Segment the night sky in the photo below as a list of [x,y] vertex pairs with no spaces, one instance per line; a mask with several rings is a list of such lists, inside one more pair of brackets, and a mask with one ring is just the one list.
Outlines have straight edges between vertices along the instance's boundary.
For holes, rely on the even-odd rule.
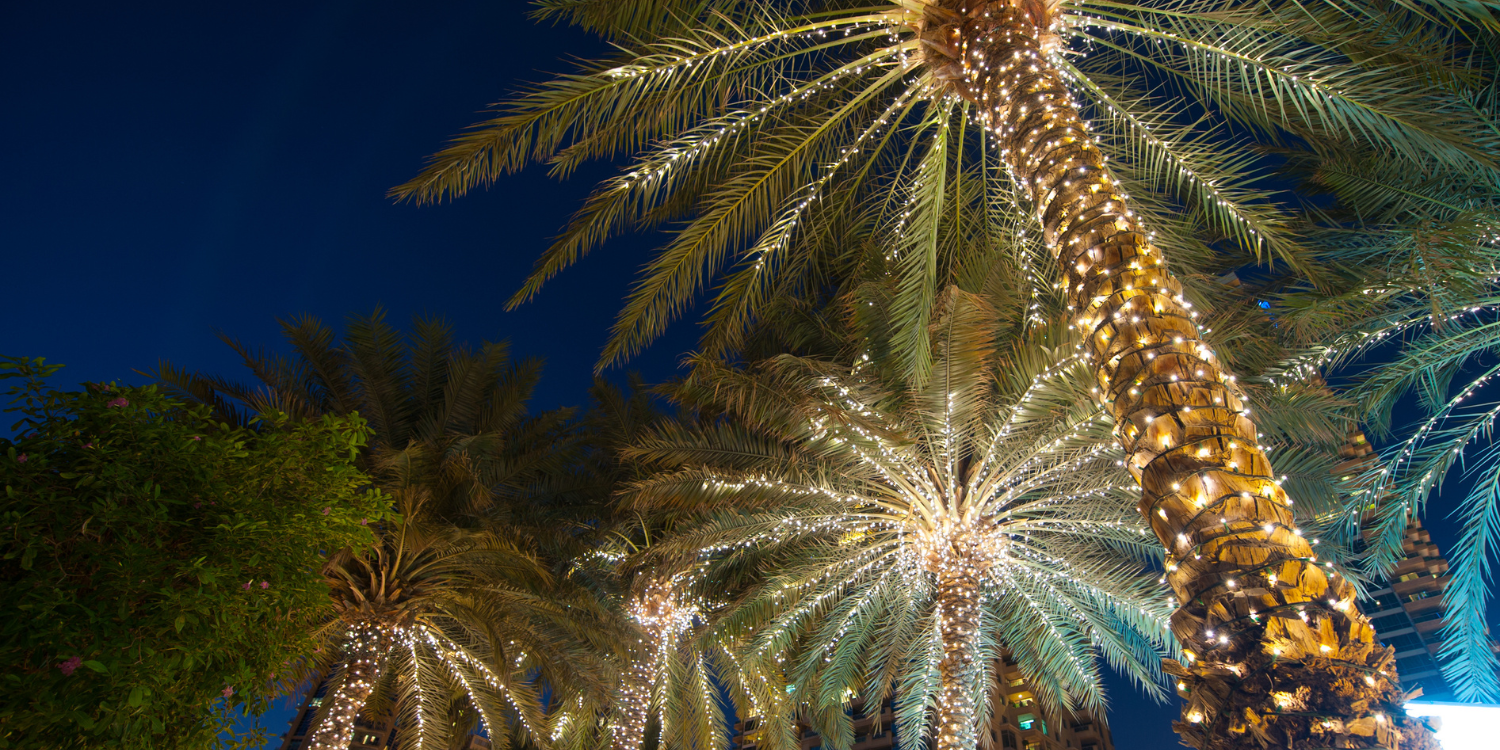
[[[0,18],[0,262],[7,313],[0,329],[0,352],[66,364],[64,381],[145,381],[137,373],[165,359],[186,368],[243,378],[238,359],[215,337],[218,330],[254,345],[279,346],[277,319],[308,313],[336,325],[346,315],[383,307],[399,325],[419,314],[447,317],[467,341],[509,339],[516,354],[542,356],[548,364],[534,406],[581,405],[614,312],[655,242],[648,237],[615,242],[548,286],[539,299],[509,314],[501,306],[605,166],[559,184],[537,168],[451,204],[421,208],[390,203],[384,192],[415,174],[425,158],[518,84],[568,69],[567,59],[596,52],[603,46],[582,34],[529,22],[523,0],[404,3],[347,0],[255,3],[15,3]],[[1177,709],[1152,705],[1118,682],[1110,718],[1119,750],[1154,750],[1178,745],[1169,725]],[[686,322],[630,366],[652,381],[667,378],[695,339],[695,326]],[[285,715],[269,729],[285,731]]]
[[[540,409],[581,402],[614,311],[651,242],[615,244],[548,288],[541,299],[512,314],[501,309],[536,257],[588,191],[590,173],[564,184],[532,171],[450,205],[419,207],[390,203],[384,191],[414,175],[428,155],[522,82],[568,68],[565,59],[601,49],[590,37],[530,22],[520,1],[448,3],[262,2],[229,9],[219,4],[27,4],[10,8],[0,29],[1,142],[6,178],[0,188],[8,316],[0,351],[64,362],[71,381],[121,379],[164,358],[186,367],[239,376],[243,369],[214,331],[266,346],[279,342],[277,319],[307,313],[336,324],[348,314],[383,307],[398,324],[420,313],[447,317],[468,341],[510,339],[516,353],[546,357],[548,373],[535,402]],[[696,334],[691,326],[632,365],[648,377],[666,378]]]

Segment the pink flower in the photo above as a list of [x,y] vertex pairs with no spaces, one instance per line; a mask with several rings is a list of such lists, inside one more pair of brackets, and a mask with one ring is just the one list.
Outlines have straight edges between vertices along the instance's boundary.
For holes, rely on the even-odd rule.
[[28,459],[27,454],[23,453],[18,455],[17,460],[20,463],[25,463]]
[[84,448],[88,449],[93,447],[93,443],[92,442],[88,442],[83,445],[83,449]]
[[331,512],[331,507],[326,507],[322,509],[322,514],[326,516],[330,514]]
[[222,692],[222,696],[226,698],[230,697],[234,692],[233,686],[226,686]]
[[194,441],[201,441],[201,436],[195,435],[190,438]]
[[81,657],[77,656],[73,656],[58,665],[59,670],[66,676],[71,676],[82,663]]
[[268,581],[262,581],[260,585],[260,586],[263,590],[267,589],[271,586],[270,585]]
[[108,402],[107,406],[113,408],[128,406],[129,404],[128,399],[121,397]]
[[246,590],[250,590],[252,583],[248,581],[243,584],[242,585],[242,589]]
[[368,525],[369,519],[367,518],[362,518],[360,522],[361,525]]

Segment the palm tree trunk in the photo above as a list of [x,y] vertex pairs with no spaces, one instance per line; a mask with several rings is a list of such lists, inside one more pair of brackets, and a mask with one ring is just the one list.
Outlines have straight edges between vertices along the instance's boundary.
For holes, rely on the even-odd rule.
[[377,624],[359,624],[352,629],[344,663],[344,676],[338,687],[323,708],[318,725],[309,739],[309,750],[342,750],[349,747],[355,727],[355,722],[375,686],[381,668],[393,641],[387,628]]
[[1140,509],[1168,552],[1168,580],[1180,603],[1171,624],[1187,651],[1186,665],[1168,664],[1186,701],[1182,721],[1174,725],[1186,743],[1201,750],[1237,748],[1437,748],[1425,726],[1405,717],[1391,649],[1379,646],[1368,620],[1354,607],[1354,587],[1320,562],[1312,545],[1297,532],[1290,500],[1277,483],[1239,389],[1202,338],[1191,305],[1117,188],[1047,50],[1057,42],[1044,0],[939,0],[923,32],[932,69],[979,109],[1016,181],[1028,188],[1048,243],[1065,271],[1074,324],[1086,337],[1086,351],[1096,372],[1100,396],[1111,409],[1129,465],[1144,489]]
[[615,724],[612,741],[612,750],[640,750],[643,744],[657,669],[660,663],[661,650],[655,638],[642,639],[645,652],[633,659],[626,679],[620,690],[619,703],[616,709],[618,718]]
[[958,562],[950,562],[938,571],[936,609],[937,625],[944,656],[939,664],[940,687],[936,710],[935,750],[974,750],[977,746],[977,716],[973,697],[979,673],[977,648],[980,610],[980,584],[977,571]]

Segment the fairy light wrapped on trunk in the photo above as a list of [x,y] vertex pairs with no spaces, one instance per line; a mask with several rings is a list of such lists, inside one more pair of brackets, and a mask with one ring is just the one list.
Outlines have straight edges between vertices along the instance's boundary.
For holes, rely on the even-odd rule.
[[936,581],[935,616],[943,650],[938,666],[942,687],[939,695],[935,728],[937,750],[967,750],[978,746],[978,727],[973,719],[978,716],[972,689],[982,666],[978,647],[984,578],[995,562],[1005,554],[1006,536],[982,525],[956,522],[950,518],[919,538],[924,566]]
[[629,602],[628,613],[639,627],[642,635],[620,690],[618,710],[619,716],[612,724],[612,749],[617,750],[640,750],[644,743],[646,726],[671,651],[676,647],[679,637],[689,629],[701,610],[697,603],[680,601],[678,589],[682,582],[675,578],[670,580],[655,580],[648,583],[644,591]]
[[1167,579],[1180,603],[1171,623],[1186,648],[1186,664],[1167,664],[1187,705],[1176,729],[1193,747],[1207,748],[1334,747],[1421,750],[1437,747],[1424,725],[1405,717],[1391,649],[1379,645],[1369,622],[1354,606],[1355,589],[1318,556],[1297,528],[1291,504],[1262,449],[1242,393],[1202,337],[1196,314],[1111,174],[1053,57],[1062,47],[1051,6],[1044,2],[948,1],[926,6],[920,35],[929,68],[976,108],[985,128],[998,139],[1002,160],[1031,200],[1047,243],[1064,269],[1073,323],[1086,337],[1086,356],[1097,374],[1098,394],[1115,417],[1119,439],[1143,491],[1140,508],[1168,553]]
[[309,739],[309,748],[316,750],[340,750],[350,745],[358,716],[375,687],[387,654],[396,642],[395,629],[376,622],[361,622],[350,628],[340,677],[314,732]]

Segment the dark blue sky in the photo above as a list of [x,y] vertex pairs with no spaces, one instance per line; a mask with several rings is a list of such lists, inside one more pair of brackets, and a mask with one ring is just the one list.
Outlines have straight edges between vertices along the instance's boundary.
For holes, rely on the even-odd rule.
[[[382,305],[398,324],[419,313],[446,316],[467,341],[510,339],[516,352],[548,360],[537,407],[581,404],[614,312],[653,243],[647,238],[615,243],[550,285],[536,302],[508,314],[501,306],[586,192],[594,171],[563,185],[535,169],[452,204],[420,208],[388,202],[384,191],[412,176],[429,154],[519,83],[568,68],[564,59],[601,48],[578,33],[530,23],[523,0],[407,3],[320,1],[252,3],[20,3],[8,5],[0,21],[0,268],[7,313],[0,329],[0,354],[41,356],[66,365],[67,381],[133,380],[163,357],[181,366],[240,377],[239,361],[214,337],[217,329],[257,346],[279,344],[276,318],[308,313],[332,322]],[[1111,718],[1118,750],[1156,750],[1177,745],[1168,725],[1177,710],[1147,704],[1120,682]],[[650,379],[667,378],[696,333],[687,323],[632,365]]]
[[[493,2],[340,2],[23,4],[8,8],[0,28],[0,146],[6,178],[0,186],[0,243],[9,309],[0,350],[67,363],[70,380],[124,379],[164,357],[186,367],[239,374],[238,362],[214,336],[216,328],[252,343],[277,343],[276,318],[309,313],[335,324],[347,314],[383,306],[397,323],[421,312],[447,316],[466,340],[510,338],[517,352],[544,356],[549,364],[537,406],[580,403],[614,310],[650,243],[620,243],[552,286],[536,303],[507,314],[501,305],[588,189],[587,177],[564,185],[533,171],[454,204],[420,208],[388,202],[384,191],[416,173],[424,158],[521,82],[567,67],[558,59],[596,49],[592,39],[527,21],[522,1]],[[635,364],[648,376],[666,377],[695,333],[685,325],[679,335]]]

